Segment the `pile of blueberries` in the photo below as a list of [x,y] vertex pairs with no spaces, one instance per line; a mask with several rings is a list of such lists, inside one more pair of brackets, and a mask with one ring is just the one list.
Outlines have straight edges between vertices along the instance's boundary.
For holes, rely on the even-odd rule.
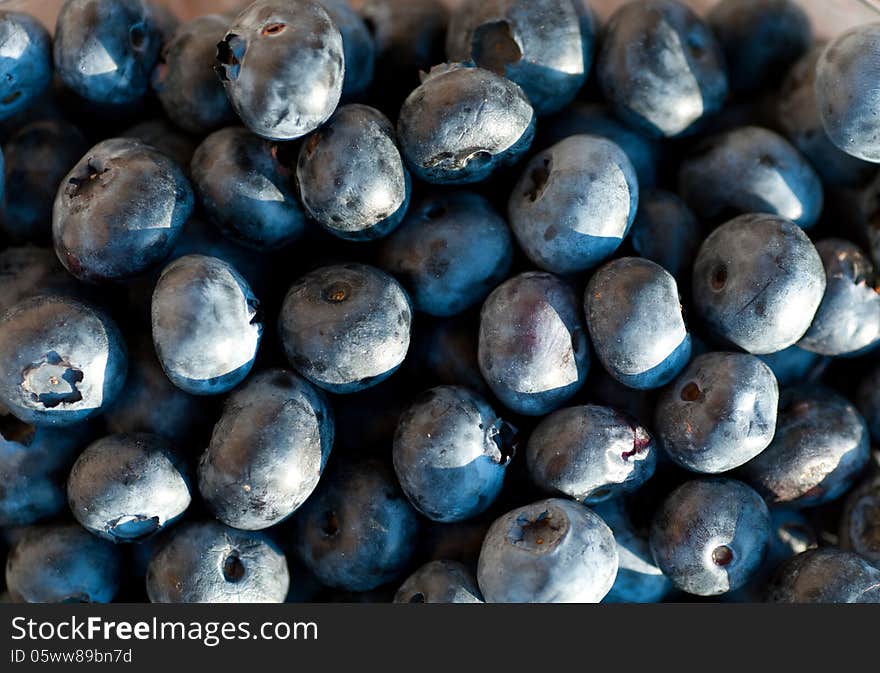
[[584,0],[468,0],[451,12],[435,0],[265,0],[182,24],[151,0],[66,0],[52,34],[26,14],[0,10],[0,116],[4,185],[0,261],[0,560],[5,559],[5,600],[34,602],[362,602],[647,602],[670,601],[880,602],[880,451],[880,342],[880,23],[859,26],[827,43],[815,43],[810,22],[794,0],[721,0],[704,19],[678,0],[633,0],[601,24]]

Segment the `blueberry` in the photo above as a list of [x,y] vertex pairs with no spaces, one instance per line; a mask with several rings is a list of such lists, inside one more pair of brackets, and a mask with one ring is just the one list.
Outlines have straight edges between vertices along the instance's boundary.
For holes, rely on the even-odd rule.
[[790,0],[722,0],[709,12],[708,21],[724,51],[731,91],[738,93],[749,93],[777,83],[791,65],[809,49],[812,41],[812,28],[807,14],[797,3]]
[[177,126],[191,133],[204,133],[235,122],[235,116],[223,86],[212,69],[215,60],[217,43],[224,36],[229,25],[229,20],[223,16],[212,14],[199,17],[178,27],[171,38],[163,47],[151,77],[151,82],[165,113]]
[[214,428],[210,444],[199,461],[198,474],[199,490],[209,509],[222,522],[240,529],[255,530],[267,528],[290,516],[311,494],[318,482],[333,445],[333,415],[323,395],[302,379],[290,372],[280,369],[271,369],[256,375],[227,398],[221,418]]
[[89,149],[88,143],[77,128],[63,121],[47,120],[28,124],[15,133],[4,146],[6,198],[3,214],[3,230],[14,241],[33,241],[41,243],[51,241],[52,204],[62,179]]
[[570,497],[587,505],[595,504],[638,488],[653,475],[657,460],[656,446],[650,433],[627,415],[613,409],[596,405],[584,405],[557,410],[541,420],[529,438],[526,455],[529,473],[536,484],[545,491]]
[[394,598],[394,603],[439,603],[444,604],[467,603],[473,604],[483,602],[476,580],[471,572],[466,566],[459,562],[437,560],[428,563],[418,569],[401,585]]
[[770,543],[770,515],[767,506],[758,494],[747,485],[733,479],[714,478],[689,481],[672,492],[655,513],[650,532],[650,547],[656,563],[677,588],[692,594],[707,596],[719,595],[742,587],[762,564]]
[[758,356],[773,372],[780,386],[794,385],[806,382],[813,374],[822,370],[821,356],[794,345],[777,352]]
[[64,84],[83,98],[98,104],[128,104],[139,100],[148,92],[150,75],[161,49],[163,23],[159,11],[150,0],[66,0],[57,18],[54,45],[54,62],[56,70]]
[[853,405],[836,393],[828,389],[816,387],[789,388],[781,396],[775,437],[769,447],[742,468],[742,476],[772,504],[786,503],[800,507],[819,505],[836,499],[850,488],[869,461],[869,434],[864,420]]
[[877,459],[875,455],[872,473],[851,491],[846,499],[843,513],[840,518],[839,529],[840,545],[843,549],[857,553],[880,569],[880,537],[877,530],[880,525],[880,474],[877,470]]
[[4,75],[0,91],[0,120],[4,120],[22,112],[35,103],[49,87],[53,72],[51,38],[45,28],[32,16],[20,12],[0,11],[0,71]]
[[326,11],[341,33],[344,58],[344,76],[341,96],[343,101],[350,101],[362,96],[371,84],[374,72],[376,47],[367,25],[355,9],[349,4],[348,0],[318,0]]
[[401,227],[384,241],[379,251],[379,265],[400,279],[412,299],[415,309],[436,316],[452,316],[460,313],[484,300],[490,291],[506,278],[511,267],[513,254],[513,238],[505,221],[486,199],[475,193],[464,191],[436,192],[423,198],[411,208]]
[[308,273],[293,284],[284,299],[279,320],[281,340],[288,359],[297,371],[317,386],[334,393],[351,393],[373,386],[393,374],[402,363],[409,347],[412,312],[410,302],[404,290],[393,278],[376,268],[360,264],[345,264],[323,267]]
[[337,464],[324,476],[316,491],[295,516],[294,542],[297,555],[304,565],[325,585],[353,591],[367,591],[394,580],[406,567],[415,549],[418,526],[417,515],[404,496],[390,471],[383,464],[376,461]]
[[64,266],[78,279],[93,282],[128,279],[155,267],[167,257],[193,209],[193,191],[179,166],[154,148],[132,139],[115,138],[98,143],[78,162],[62,181],[53,205],[52,230],[56,253]]
[[822,213],[823,197],[822,184],[812,167],[788,141],[772,131],[754,126],[744,126],[706,139],[682,162],[679,172],[679,193],[700,219],[712,222],[720,222],[739,214],[754,213],[768,213],[789,219],[805,229],[812,227]]
[[10,551],[6,565],[6,583],[11,596],[17,601],[32,603],[109,603],[119,590],[122,572],[122,559],[119,551],[110,543],[91,535],[75,523],[37,526],[26,529]]
[[76,300],[55,295],[44,295],[25,300],[7,311],[0,319],[0,371],[3,375],[0,385],[0,401],[11,413],[24,422],[42,426],[65,426],[80,422],[103,411],[110,406],[123,387],[127,368],[126,349],[116,324],[101,310]]
[[152,603],[283,603],[287,595],[290,581],[286,558],[274,543],[260,533],[237,530],[213,521],[209,522],[190,522],[177,527],[161,540],[149,562],[146,577],[146,590]]
[[296,169],[296,177],[304,207],[310,216],[330,232],[344,239],[361,240],[384,237],[398,226],[406,213],[410,200],[411,179],[396,144],[395,130],[390,121],[378,110],[364,105],[348,105],[339,108],[322,128],[312,134],[301,146]]
[[555,144],[572,135],[583,134],[604,137],[619,146],[628,157],[636,173],[640,190],[652,189],[655,185],[659,150],[657,143],[652,138],[627,126],[616,118],[606,105],[576,101],[559,113],[545,120],[538,132],[536,146],[545,147]]
[[184,463],[163,438],[148,434],[110,435],[89,445],[80,455],[71,469],[67,484],[67,493],[71,511],[79,523],[88,531],[112,542],[136,542],[167,528],[182,516],[191,502],[190,489]]
[[529,162],[510,196],[508,210],[511,226],[521,247],[535,265],[546,270],[562,274],[579,272],[594,266],[611,256],[626,236],[636,214],[639,197],[638,183],[633,166],[621,148],[609,140],[597,136],[573,135],[538,154]]
[[826,285],[825,274],[821,258],[811,242],[799,227],[784,218],[768,214],[752,214],[737,217],[716,229],[703,243],[698,253],[693,270],[693,295],[695,307],[707,325],[721,337],[747,351],[759,355],[777,352],[796,343],[808,329],[822,300]]
[[194,187],[207,217],[229,238],[242,245],[261,251],[277,249],[288,245],[302,236],[305,226],[305,215],[290,183],[290,170],[284,162],[286,147],[268,142],[239,127],[230,127],[211,134],[196,149],[190,165]]
[[868,425],[875,441],[880,442],[880,366],[872,368],[862,380],[858,390],[858,406]]
[[636,529],[628,514],[621,498],[616,498],[596,505],[594,510],[612,530],[617,548],[619,560],[618,572],[612,588],[604,598],[603,603],[646,603],[661,602],[672,591],[672,584],[655,563],[650,551],[647,535]]
[[422,393],[400,417],[394,438],[392,453],[395,472],[405,494],[416,509],[430,519],[445,522],[461,521],[483,513],[495,500],[503,487],[505,471],[516,450],[516,430],[498,416],[488,403],[479,395],[461,386],[439,386]]
[[618,553],[611,530],[600,517],[579,503],[561,499],[546,499],[508,512],[493,523],[485,537],[479,559],[477,574],[478,584],[487,602],[496,603],[599,603],[612,587],[618,570]]
[[186,255],[175,260],[165,267],[154,290],[151,308],[153,341],[161,364],[172,383],[191,394],[219,394],[229,391],[244,379],[252,368],[262,333],[262,327],[258,301],[253,295],[247,283],[233,267],[217,258],[200,255]]
[[514,163],[529,149],[535,133],[535,114],[524,93],[517,85],[487,70],[458,64],[434,67],[420,85],[408,96],[401,109],[397,129],[402,151],[413,173],[422,180],[438,184],[459,184],[479,182],[489,177],[497,168]]
[[880,117],[877,113],[877,108],[880,103],[880,89],[876,81],[877,63],[880,58],[880,23],[869,23],[857,26],[840,35],[825,48],[816,65],[816,92],[822,121],[826,131],[834,144],[847,153],[858,158],[875,163],[880,163]]
[[374,88],[388,106],[388,110],[396,114],[407,94],[419,84],[419,71],[427,72],[434,65],[444,60],[446,31],[449,20],[449,13],[441,0],[366,0],[361,4],[360,12],[374,39],[376,54]]
[[776,105],[776,121],[787,138],[810,162],[824,183],[829,186],[856,187],[865,183],[878,172],[876,165],[854,157],[838,148],[830,139],[823,126],[816,89],[816,65],[825,46],[821,45],[811,50],[792,67],[784,81]]
[[661,190],[656,190],[647,193],[641,192],[639,196],[639,208],[631,230],[631,243],[638,255],[658,264],[675,277],[677,282],[689,282],[689,276],[695,256],[702,238],[699,223],[687,205],[675,194]]
[[190,162],[198,144],[198,139],[185,133],[164,118],[156,118],[141,122],[130,127],[122,132],[121,136],[138,139],[144,143],[153,146],[176,163],[188,174]]
[[446,38],[446,52],[448,60],[455,62],[473,61],[476,65],[508,78],[520,86],[529,98],[538,116],[557,112],[571,102],[585,81],[592,64],[595,34],[591,13],[581,0],[467,0],[459,4],[452,14]]
[[487,384],[502,403],[518,413],[529,415],[543,415],[561,406],[579,390],[587,375],[590,359],[585,328],[581,312],[571,288],[554,275],[541,272],[527,272],[508,280],[493,291],[482,306],[478,347],[478,363]]
[[45,293],[75,295],[79,293],[78,283],[66,272],[52,249],[32,246],[8,247],[0,252],[0,313],[5,312],[24,299]]
[[775,432],[779,393],[777,381],[770,368],[755,356],[739,353],[714,352],[700,355],[693,359],[674,383],[661,393],[655,412],[655,427],[662,446],[670,457],[682,467],[697,472],[714,474],[728,471],[747,462],[759,454],[770,444]]
[[823,299],[810,327],[799,343],[800,347],[820,354],[833,356],[850,354],[870,348],[880,342],[880,283],[870,259],[855,245],[846,240],[831,238],[816,242],[816,248],[824,264],[826,276],[826,288]]
[[709,26],[695,15],[685,4],[676,0],[648,0],[643,2],[627,2],[613,14],[605,27],[597,62],[598,77],[604,95],[623,119],[635,127],[657,136],[673,137],[687,132],[700,120],[719,111],[728,93],[728,84],[722,52]]
[[858,555],[831,547],[807,550],[792,558],[778,570],[768,591],[768,603],[880,603],[880,570],[872,566]]
[[320,3],[310,0],[257,0],[244,9],[232,23],[225,37],[217,46],[216,69],[234,109],[248,128],[258,135],[275,140],[291,140],[311,132],[327,120],[338,104],[342,91],[345,67],[342,37],[338,28]]
[[0,490],[0,527],[28,526],[59,514],[66,508],[66,497],[63,482],[76,454],[89,437],[89,429],[85,423],[62,429],[33,426],[19,421],[10,415],[4,414],[0,417],[0,482],[3,486]]
[[677,285],[673,277],[658,264],[642,258],[626,257],[607,263],[594,274],[586,288],[584,306],[589,332],[598,357],[609,374],[625,385],[641,390],[659,387],[671,381],[687,363],[691,354],[691,338],[683,319]]
[[110,432],[119,434],[150,433],[158,435],[181,446],[185,446],[196,439],[203,427],[210,410],[206,408],[205,399],[185,392],[173,384],[165,374],[159,362],[149,333],[138,334],[136,338],[128,340],[129,352],[129,368],[124,387],[103,417]]

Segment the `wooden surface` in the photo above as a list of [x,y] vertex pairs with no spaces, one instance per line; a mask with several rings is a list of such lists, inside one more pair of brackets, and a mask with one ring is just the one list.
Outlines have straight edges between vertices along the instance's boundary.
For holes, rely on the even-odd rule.
[[[821,38],[826,38],[859,23],[880,20],[880,0],[800,0],[810,14],[817,33]],[[163,4],[169,7],[181,18],[185,20],[205,13],[229,11],[249,4],[249,0],[158,0]],[[55,17],[64,0],[0,0],[0,6],[21,9],[37,16],[50,28],[54,25]],[[604,17],[628,0],[587,0],[600,16]],[[704,11],[718,0],[686,0],[699,11]],[[462,0],[441,0],[452,7]],[[360,0],[351,0],[353,5],[357,5]]]

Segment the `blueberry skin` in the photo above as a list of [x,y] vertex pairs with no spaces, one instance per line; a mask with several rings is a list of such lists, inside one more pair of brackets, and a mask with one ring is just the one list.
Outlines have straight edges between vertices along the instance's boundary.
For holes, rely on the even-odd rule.
[[0,483],[4,484],[0,492],[0,527],[6,528],[31,525],[59,514],[66,508],[64,478],[78,451],[87,440],[91,432],[86,423],[62,429],[37,427],[20,422],[4,414],[0,419]]
[[502,489],[506,469],[516,450],[515,430],[497,415],[485,399],[466,388],[455,386],[438,386],[422,393],[400,417],[394,437],[392,452],[394,469],[403,490],[415,509],[433,521],[450,522],[466,520],[484,512],[495,500]]
[[880,603],[880,571],[858,555],[831,547],[824,547],[806,551],[792,558],[778,570],[768,590],[768,603],[816,603],[820,604],[837,603]]
[[370,387],[389,377],[402,363],[409,348],[412,313],[410,301],[400,284],[383,271],[363,264],[346,264],[323,267],[304,275],[292,285],[284,299],[279,318],[279,329],[282,345],[289,361],[298,372],[314,384],[330,392],[341,394],[356,392]]
[[608,373],[625,385],[637,389],[657,388],[671,381],[687,363],[691,354],[691,338],[683,319],[677,285],[673,277],[658,264],[642,258],[628,257],[611,261],[595,272],[586,289],[584,303],[587,325],[596,354]]
[[233,267],[217,258],[200,255],[185,255],[168,264],[162,272],[152,296],[151,319],[153,340],[160,363],[171,382],[186,392],[197,395],[221,394],[232,389],[245,378],[252,368],[262,334],[258,301],[252,293],[248,284]]
[[880,442],[880,366],[873,368],[862,381],[858,389],[857,396],[857,401],[858,407],[865,419],[876,442]]
[[826,132],[822,121],[816,87],[816,65],[824,49],[824,45],[818,45],[793,65],[783,83],[777,100],[776,121],[780,129],[797,150],[809,161],[823,181],[827,186],[857,187],[869,181],[877,172],[877,166],[850,155],[838,148],[831,140]]
[[757,357],[747,354],[727,352],[712,352],[699,355],[693,359],[672,385],[662,391],[655,410],[655,428],[661,444],[669,457],[684,468],[695,472],[717,474],[739,467],[761,453],[771,442],[775,434],[779,389],[771,369]]
[[699,223],[693,213],[683,201],[675,194],[661,190],[657,190],[650,192],[639,192],[639,208],[631,229],[631,242],[638,255],[657,263],[675,277],[678,283],[684,281],[690,274],[702,236]]
[[568,500],[554,498],[536,502],[511,511],[497,519],[488,530],[480,554],[477,573],[478,584],[487,603],[599,603],[612,587],[618,570],[618,555],[612,531],[598,515],[579,503]]
[[75,297],[80,291],[79,284],[63,267],[52,249],[27,245],[19,247],[8,247],[0,252],[0,314],[4,313],[18,303],[39,294],[68,294]]
[[720,110],[729,91],[723,55],[710,28],[684,4],[675,0],[648,0],[644,2],[628,2],[616,11],[605,26],[597,63],[597,72],[602,91],[619,116],[630,125],[656,136],[674,137],[689,131],[698,121]]
[[124,104],[136,102],[146,94],[149,88],[150,74],[158,58],[162,42],[162,19],[157,8],[148,0],[66,0],[57,18],[54,42],[54,62],[56,71],[64,84],[83,98],[98,104]]
[[171,39],[163,45],[156,67],[152,71],[151,84],[166,114],[174,124],[190,133],[203,134],[233,123],[236,118],[224,88],[213,69],[218,41],[224,37],[230,22],[228,18],[214,14],[199,17],[178,27]]
[[342,35],[322,5],[311,0],[257,0],[244,9],[232,23],[225,37],[217,46],[216,69],[234,109],[245,125],[255,134],[274,140],[292,140],[313,131],[328,119],[338,104],[342,91],[345,68]]
[[817,371],[822,371],[819,367],[821,356],[794,345],[777,352],[758,356],[773,372],[780,386],[796,385],[803,383]]
[[414,604],[423,603],[452,604],[472,604],[483,603],[482,597],[473,574],[464,564],[455,561],[435,560],[424,565],[417,570],[403,583],[394,596],[394,603]]
[[521,247],[533,263],[542,269],[561,274],[575,273],[591,268],[611,256],[626,237],[638,209],[639,189],[635,170],[623,150],[611,141],[597,136],[573,135],[538,154],[527,164],[509,199],[508,211],[511,227]]
[[546,414],[561,406],[579,390],[586,379],[590,362],[586,331],[581,312],[571,288],[556,276],[541,272],[526,272],[510,279],[494,290],[485,301],[481,310],[478,347],[478,361],[481,373],[492,391],[505,406],[520,414],[537,416]]
[[572,135],[581,134],[604,137],[619,146],[628,157],[636,173],[640,190],[648,190],[655,187],[659,149],[655,140],[629,127],[617,119],[606,105],[574,101],[561,112],[545,120],[538,132],[536,146],[545,147],[555,144]]
[[870,348],[880,341],[880,284],[870,259],[859,247],[846,240],[833,238],[819,241],[815,245],[825,267],[826,289],[822,301],[810,327],[798,344],[801,348],[824,355],[837,356],[849,354]]
[[593,505],[638,488],[653,475],[657,461],[657,449],[653,438],[647,430],[625,414],[610,408],[596,405],[582,405],[558,410],[543,418],[533,431],[528,442],[526,456],[529,473],[535,484],[545,491],[569,497],[587,505]]
[[149,119],[132,126],[122,132],[121,137],[134,138],[154,147],[178,164],[188,176],[190,162],[198,144],[198,139],[185,133],[164,118]]
[[115,138],[100,142],[87,152],[62,181],[53,204],[52,231],[56,253],[66,269],[79,279],[89,282],[129,279],[157,266],[167,257],[193,209],[193,191],[180,167],[156,149],[137,140],[125,138]]
[[707,596],[723,594],[743,586],[760,567],[769,548],[771,532],[769,510],[759,495],[746,484],[732,479],[714,478],[688,481],[672,492],[655,513],[650,532],[650,547],[656,563],[677,588],[692,594]]
[[114,322],[103,311],[77,300],[56,295],[44,295],[25,300],[6,312],[0,319],[0,371],[3,375],[0,385],[0,402],[22,421],[39,426],[66,426],[78,423],[101,412],[110,406],[123,387],[127,368],[127,352],[120,333]]
[[32,527],[25,530],[10,551],[6,563],[6,582],[9,592],[16,601],[32,603],[111,603],[119,588],[122,572],[122,558],[119,550],[110,543],[93,536],[76,523],[65,523]]
[[498,168],[515,163],[527,152],[534,138],[535,126],[535,113],[523,91],[515,84],[487,70],[458,64],[435,66],[424,78],[422,84],[409,95],[401,109],[397,127],[398,137],[403,154],[414,175],[427,182],[437,184],[466,184],[484,181]]
[[772,131],[755,126],[745,126],[705,139],[681,164],[678,177],[679,193],[700,219],[718,223],[739,214],[756,213],[768,213],[789,219],[804,229],[808,229],[816,223],[822,211],[824,197],[821,181],[812,167],[788,141]]
[[173,384],[166,375],[159,362],[150,335],[144,334],[128,340],[129,352],[129,368],[124,387],[103,417],[109,432],[120,434],[149,433],[161,436],[179,446],[184,447],[196,439],[210,414],[203,398],[185,392]]
[[372,82],[375,66],[375,53],[376,49],[373,38],[365,22],[347,0],[319,0],[322,5],[339,30],[342,38],[345,69],[341,97],[343,102],[355,100],[364,94]]
[[40,98],[51,82],[53,71],[51,38],[47,30],[33,17],[24,13],[5,11],[0,11],[0,70],[4,75],[3,81],[0,85],[0,120],[4,120],[24,111]]
[[812,41],[812,29],[809,18],[802,8],[791,0],[722,0],[709,12],[708,21],[724,53],[731,90],[736,93],[753,92],[775,83],[784,75],[791,65],[809,49]]
[[281,369],[272,369],[257,374],[227,398],[221,418],[215,426],[210,443],[198,465],[199,490],[209,509],[223,523],[243,530],[257,530],[270,527],[287,518],[308,498],[317,484],[329,457],[334,438],[333,413],[323,395],[300,377]]
[[266,251],[285,247],[301,237],[305,228],[305,215],[290,181],[290,170],[279,158],[280,146],[264,140],[239,127],[230,127],[215,132],[205,138],[195,151],[190,166],[194,187],[206,215],[231,240],[255,250]]
[[485,198],[473,192],[457,191],[453,192],[437,192],[423,198],[411,207],[401,226],[384,241],[379,251],[378,264],[400,280],[411,298],[415,309],[439,317],[454,316],[483,301],[491,290],[506,278],[511,268],[513,256],[513,238],[505,221]]
[[802,229],[784,218],[768,214],[750,214],[737,217],[714,230],[702,244],[694,264],[692,280],[694,306],[706,324],[722,338],[753,354],[759,355],[777,352],[797,343],[809,327],[822,300],[826,285],[825,273],[820,256]]
[[184,462],[171,448],[167,441],[159,436],[144,433],[127,435],[109,435],[89,445],[80,455],[71,470],[67,484],[68,501],[73,515],[86,530],[102,538],[116,543],[137,542],[167,528],[182,516],[191,502],[189,482]]
[[449,22],[449,11],[440,0],[366,0],[361,4],[360,12],[373,37],[376,53],[374,80],[374,90],[381,92],[383,99],[388,101],[389,111],[396,113],[405,97],[419,84],[419,71],[427,72],[433,66],[444,61],[446,28]]
[[307,213],[332,234],[347,240],[367,240],[384,237],[398,226],[408,210],[411,190],[411,178],[397,147],[394,126],[380,111],[364,105],[354,104],[340,107],[322,128],[312,134],[301,146],[296,168],[296,177],[300,196]]
[[741,468],[742,478],[753,486],[771,504],[790,504],[797,507],[808,507],[830,502],[848,491],[868,463],[870,455],[870,439],[866,423],[853,405],[832,390],[818,387],[800,387],[786,390],[781,396],[776,431],[773,441],[761,454]]
[[877,472],[875,455],[872,473],[848,494],[846,499],[843,512],[840,518],[839,529],[840,545],[842,549],[857,553],[876,567],[880,568],[880,540],[876,535],[878,516],[880,509],[880,473]]
[[618,553],[619,563],[618,573],[611,589],[605,597],[602,603],[649,603],[662,602],[673,589],[672,584],[655,563],[650,551],[647,536],[636,529],[625,510],[623,499],[616,498],[593,506],[594,510],[612,530]]
[[452,13],[446,37],[446,55],[450,62],[473,62],[478,66],[510,79],[523,89],[538,115],[551,114],[560,110],[573,100],[585,81],[592,65],[595,36],[592,15],[581,0],[465,0]]
[[288,593],[290,579],[287,562],[284,555],[271,540],[260,533],[233,529],[214,521],[186,523],[177,527],[161,539],[149,562],[146,577],[146,591],[152,603],[283,603]]
[[63,121],[46,120],[29,123],[16,132],[4,145],[6,198],[2,220],[2,228],[9,238],[15,241],[32,241],[42,243],[51,241],[52,204],[62,179],[89,149],[87,141],[76,127]]
[[829,43],[819,58],[816,68],[816,91],[820,114],[826,131],[833,143],[848,154],[873,163],[880,163],[880,116],[877,112],[880,101],[880,89],[876,85],[876,76],[880,55],[880,23],[869,23],[852,28]]
[[323,584],[352,591],[368,591],[394,580],[406,567],[415,549],[418,527],[418,517],[397,484],[391,471],[378,461],[366,461],[358,463],[340,463],[326,474],[316,490],[295,517],[293,541],[298,558]]

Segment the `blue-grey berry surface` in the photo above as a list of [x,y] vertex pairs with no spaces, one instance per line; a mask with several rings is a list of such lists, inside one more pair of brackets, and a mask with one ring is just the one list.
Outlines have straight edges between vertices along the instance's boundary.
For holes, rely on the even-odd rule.
[[824,547],[806,551],[792,558],[777,571],[768,590],[767,601],[773,603],[805,604],[810,603],[826,604],[835,603],[880,603],[880,571],[857,554],[832,547]]
[[346,102],[360,98],[370,86],[374,75],[376,46],[368,25],[348,0],[318,0],[340,32],[342,40],[344,63],[345,69],[341,97],[342,101]]
[[394,602],[414,604],[422,603],[461,604],[474,604],[484,602],[472,572],[462,562],[434,560],[421,567],[405,580],[394,596]]
[[0,88],[0,119],[6,119],[24,111],[34,104],[49,86],[53,75],[52,45],[49,33],[38,20],[28,14],[5,10],[0,13],[0,70],[4,75]]
[[675,277],[677,282],[687,283],[694,259],[702,239],[701,225],[691,210],[676,194],[662,190],[655,190],[650,192],[639,192],[639,207],[632,225],[630,238],[633,248],[640,256],[657,263]]

